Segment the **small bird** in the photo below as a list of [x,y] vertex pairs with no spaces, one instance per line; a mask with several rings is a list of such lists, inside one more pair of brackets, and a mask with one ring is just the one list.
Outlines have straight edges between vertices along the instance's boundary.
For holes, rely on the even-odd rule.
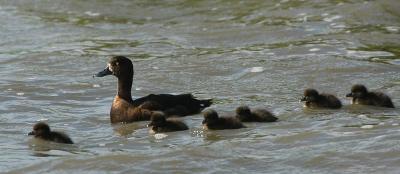
[[165,113],[161,112],[154,111],[151,117],[151,121],[148,125],[148,127],[151,127],[151,131],[155,133],[168,132],[179,131],[188,130],[188,126],[184,123],[178,120],[176,120],[172,118],[166,119]]
[[59,132],[51,131],[49,126],[45,123],[44,122],[40,122],[36,124],[35,124],[33,128],[33,129],[34,130],[27,135],[32,135],[36,138],[37,138],[48,141],[57,142],[55,143],[73,144],[73,142],[66,134]]
[[278,118],[276,117],[270,112],[264,109],[256,109],[252,111],[250,109],[248,106],[240,106],[236,108],[236,118],[243,122],[274,122],[278,120]]
[[240,120],[234,117],[219,117],[217,112],[215,110],[211,109],[204,111],[203,116],[204,114],[204,119],[202,122],[204,130],[205,129],[215,130],[230,129],[234,129],[245,128],[245,127],[241,122]]
[[352,97],[352,104],[370,105],[384,107],[393,108],[395,107],[392,102],[390,97],[383,93],[379,92],[369,92],[365,86],[360,84],[355,84],[357,85],[353,85],[351,89],[351,93],[347,94],[346,97]]
[[314,108],[323,108],[338,109],[342,107],[341,101],[335,96],[331,94],[325,94],[323,93],[319,94],[317,90],[313,89],[306,89],[304,92],[304,97],[300,100],[305,102],[305,106],[307,107]]

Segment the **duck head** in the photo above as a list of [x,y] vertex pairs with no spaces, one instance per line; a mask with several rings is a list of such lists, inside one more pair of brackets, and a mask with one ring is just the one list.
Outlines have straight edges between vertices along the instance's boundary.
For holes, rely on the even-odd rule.
[[32,135],[36,137],[47,137],[45,136],[50,135],[50,130],[49,126],[46,123],[40,122],[36,124],[35,124],[33,128],[33,131],[29,133],[28,134],[28,135]]
[[355,84],[357,85],[353,85],[351,89],[351,93],[347,94],[346,97],[349,97],[362,98],[366,96],[368,92],[367,88],[363,85],[359,84]]
[[218,119],[219,118],[218,114],[215,110],[211,109],[210,109],[208,110],[207,110],[203,112],[204,120],[203,119],[202,124],[208,124],[206,123],[210,124],[215,123]]
[[164,113],[160,112],[153,112],[151,116],[151,120],[149,121],[151,121],[147,126],[149,127],[154,126],[158,127],[156,126],[161,126],[165,124],[166,122],[166,118]]
[[132,77],[134,73],[132,61],[129,59],[123,56],[114,56],[109,60],[106,68],[102,71],[99,72],[94,76],[99,77],[103,77],[109,75],[113,75],[117,77],[117,78],[126,77]]
[[304,95],[302,99],[300,100],[302,101],[309,102],[313,102],[317,101],[319,94],[317,90],[313,89],[307,89],[304,91]]
[[237,107],[235,112],[236,112],[237,115],[240,119],[245,118],[251,115],[251,112],[249,107],[247,106],[240,106],[238,107]]

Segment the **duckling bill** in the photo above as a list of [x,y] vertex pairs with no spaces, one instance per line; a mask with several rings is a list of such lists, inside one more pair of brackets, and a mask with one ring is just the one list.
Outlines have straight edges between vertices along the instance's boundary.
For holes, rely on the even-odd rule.
[[365,86],[360,84],[355,84],[357,85],[353,85],[351,89],[351,93],[347,94],[346,97],[351,97],[352,99],[352,104],[370,105],[375,106],[393,108],[395,107],[392,102],[390,97],[383,93],[379,92],[369,92]]
[[132,99],[131,90],[134,72],[133,65],[130,59],[123,56],[115,56],[110,59],[105,69],[95,75],[98,77],[103,77],[109,75],[114,75],[118,80],[117,94],[113,101],[110,113],[110,118],[112,123],[123,122],[130,122],[148,120],[150,119],[151,112],[147,111],[161,111],[169,115],[186,116],[195,114],[201,112],[204,108],[209,107],[212,103],[212,99],[202,100],[196,99],[193,95],[189,94],[172,95],[170,94],[153,94],[134,100]]
[[321,108],[338,109],[342,107],[342,103],[341,102],[337,97],[331,94],[327,94],[323,93],[320,94],[317,90],[313,89],[306,89],[304,92],[304,97],[300,100],[304,102],[305,102],[305,107],[316,108]]
[[63,133],[54,131],[51,131],[49,126],[46,123],[40,122],[36,124],[35,124],[32,132],[28,133],[28,135],[32,135],[36,138],[41,139],[46,141],[50,141],[58,143],[71,144],[73,144],[73,142],[69,137],[69,136]]

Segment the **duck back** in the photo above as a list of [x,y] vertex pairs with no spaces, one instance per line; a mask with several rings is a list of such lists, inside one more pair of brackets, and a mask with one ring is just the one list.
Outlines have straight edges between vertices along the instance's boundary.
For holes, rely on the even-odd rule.
[[157,110],[165,112],[168,115],[174,115],[183,116],[190,115],[198,113],[204,109],[212,104],[211,99],[205,100],[199,100],[193,97],[193,95],[189,94],[171,95],[173,94],[150,94],[150,95],[134,100],[133,103],[134,106],[138,106],[141,108],[151,110]]
[[49,140],[54,142],[68,144],[73,144],[73,142],[66,134],[59,132],[51,132],[50,136],[49,137],[50,139]]
[[167,120],[167,122],[162,126],[153,126],[152,130],[157,133],[162,132],[169,132],[180,131],[187,130],[189,129],[187,125],[184,123],[180,121],[176,120]]
[[245,128],[245,126],[237,119],[233,117],[220,117],[217,122],[216,122],[212,124],[207,123],[206,125],[208,129],[215,130],[230,129],[234,129]]
[[383,107],[394,108],[394,105],[391,100],[390,97],[383,93],[379,92],[369,92],[367,97],[364,99],[358,99],[357,103],[364,104],[378,106]]
[[321,94],[321,98],[320,103],[321,101],[321,107],[324,107],[333,109],[337,109],[342,107],[341,101],[335,96],[331,94]]
[[256,110],[252,111],[252,117],[254,121],[259,122],[274,122],[278,120],[279,119],[272,114],[272,113],[267,110],[263,109],[254,109]]

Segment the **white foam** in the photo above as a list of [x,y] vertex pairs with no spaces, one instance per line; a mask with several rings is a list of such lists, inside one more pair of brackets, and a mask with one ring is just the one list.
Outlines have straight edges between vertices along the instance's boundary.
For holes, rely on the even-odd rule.
[[41,118],[36,121],[40,122],[47,121],[50,119],[45,118]]
[[262,67],[252,67],[252,69],[251,67],[249,71],[255,73],[259,72],[263,72],[264,70],[264,68]]
[[365,115],[364,114],[356,116],[361,119],[367,119],[369,118]]
[[315,52],[320,50],[320,48],[312,48],[308,50],[311,52]]
[[342,18],[342,16],[338,15],[334,15],[336,16],[327,17],[323,19],[325,22],[333,22],[335,20]]
[[24,94],[23,92],[19,92],[17,93],[16,94],[16,95],[21,96],[25,95]]
[[158,133],[153,136],[157,139],[162,139],[168,136],[167,134],[159,133]]
[[90,11],[86,11],[85,14],[89,16],[93,16],[93,17],[101,15],[99,14],[101,13],[97,13]]
[[374,125],[364,125],[359,128],[365,129],[369,129],[374,128]]
[[373,57],[377,57],[394,56],[394,54],[389,52],[381,51],[359,51],[351,50],[347,50],[346,53],[348,57],[359,58],[361,59]]
[[94,89],[95,88],[97,88],[102,87],[98,84],[93,84]]
[[385,27],[386,30],[390,32],[398,32],[399,31],[399,27],[393,26],[389,26]]

